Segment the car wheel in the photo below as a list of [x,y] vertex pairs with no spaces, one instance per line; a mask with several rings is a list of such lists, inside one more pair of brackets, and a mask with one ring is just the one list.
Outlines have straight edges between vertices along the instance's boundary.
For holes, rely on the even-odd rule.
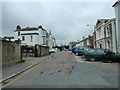
[[100,61],[103,63],[106,61],[103,59]]
[[78,56],[78,53],[76,53],[76,56]]
[[120,56],[118,59],[118,63],[120,63]]
[[91,58],[91,61],[95,61],[95,58]]
[[90,59],[85,58],[85,61],[88,61]]
[[82,55],[82,58],[86,57],[84,56],[86,55]]
[[109,63],[112,63],[112,60],[109,60]]

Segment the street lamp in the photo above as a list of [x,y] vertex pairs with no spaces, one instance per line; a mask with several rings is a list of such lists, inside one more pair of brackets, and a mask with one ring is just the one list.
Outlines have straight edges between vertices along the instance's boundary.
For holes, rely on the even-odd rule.
[[87,26],[90,26],[88,23]]
[[94,33],[93,31],[94,34],[95,31],[95,25],[86,24],[88,25],[85,26],[93,26]]
[[95,25],[91,25],[87,24],[86,26],[93,26],[93,31],[94,29],[93,33],[94,41],[94,45],[96,48],[96,34],[95,29]]

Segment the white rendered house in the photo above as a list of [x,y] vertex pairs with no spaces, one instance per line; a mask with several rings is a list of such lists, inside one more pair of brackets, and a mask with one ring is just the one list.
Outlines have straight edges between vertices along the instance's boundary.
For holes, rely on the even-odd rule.
[[48,45],[50,50],[54,49],[52,48],[56,46],[56,39],[51,35],[51,31],[49,32]]
[[117,52],[117,47],[116,49],[117,45],[117,41],[116,32],[116,27],[115,18],[111,18],[113,19],[99,19],[96,24],[96,32],[95,30],[96,34],[96,41],[95,39],[96,43],[96,48],[107,49],[108,49],[114,52]]
[[105,45],[105,29],[104,31],[105,28],[104,27],[105,23],[110,19],[99,19],[98,21],[97,19],[96,28],[96,32],[95,30],[96,34],[96,41],[95,39],[96,43],[96,48],[106,49],[104,48],[106,48]]
[[116,28],[117,40],[117,52],[120,52],[120,0],[119,0],[112,6],[115,8],[115,12],[116,22]]
[[115,18],[111,18],[113,19],[110,19],[106,22],[104,26],[105,28],[105,48],[110,50],[114,52],[117,52],[117,42],[116,31],[116,27]]
[[21,44],[23,45],[34,46],[37,44],[39,45],[48,46],[48,34],[46,30],[41,27],[43,26],[39,26],[36,28],[37,27],[32,27],[22,28],[18,25],[16,28],[16,30],[14,30],[14,36],[15,40],[19,40],[17,39],[21,40]]

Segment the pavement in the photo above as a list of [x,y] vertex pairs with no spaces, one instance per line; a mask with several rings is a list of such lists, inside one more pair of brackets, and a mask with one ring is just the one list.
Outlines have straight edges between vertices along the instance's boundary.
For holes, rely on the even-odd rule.
[[46,59],[50,58],[53,54],[49,55],[40,57],[32,57],[22,58],[25,59],[25,62],[21,63],[17,63],[13,65],[7,66],[9,67],[0,68],[1,70],[2,68],[2,72],[1,76],[2,74],[2,79],[3,79],[17,73],[18,72],[19,72],[31,66],[32,65],[33,65]]
[[[102,67],[106,65],[104,65],[100,62],[91,62],[83,61],[83,59],[82,58],[78,56],[74,56],[71,52],[61,52],[61,53],[54,55],[54,57],[48,59],[47,62],[45,62],[36,66],[36,67],[32,69],[8,84],[7,88],[118,88],[118,74],[117,67],[114,66],[115,65],[117,66],[117,64],[105,64],[108,66],[104,68]],[[113,68],[115,69],[110,69],[109,67]]]

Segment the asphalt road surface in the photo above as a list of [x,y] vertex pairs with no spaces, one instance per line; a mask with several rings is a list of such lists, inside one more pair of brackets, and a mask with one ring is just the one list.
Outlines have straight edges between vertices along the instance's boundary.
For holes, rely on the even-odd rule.
[[96,62],[84,61],[84,59],[78,56],[74,56],[73,53],[72,53],[68,51],[65,51],[61,52],[54,54],[54,56],[46,61],[38,65],[26,72],[19,76],[15,79],[7,84],[5,87],[8,88],[118,88],[118,64],[116,63],[106,63]]

